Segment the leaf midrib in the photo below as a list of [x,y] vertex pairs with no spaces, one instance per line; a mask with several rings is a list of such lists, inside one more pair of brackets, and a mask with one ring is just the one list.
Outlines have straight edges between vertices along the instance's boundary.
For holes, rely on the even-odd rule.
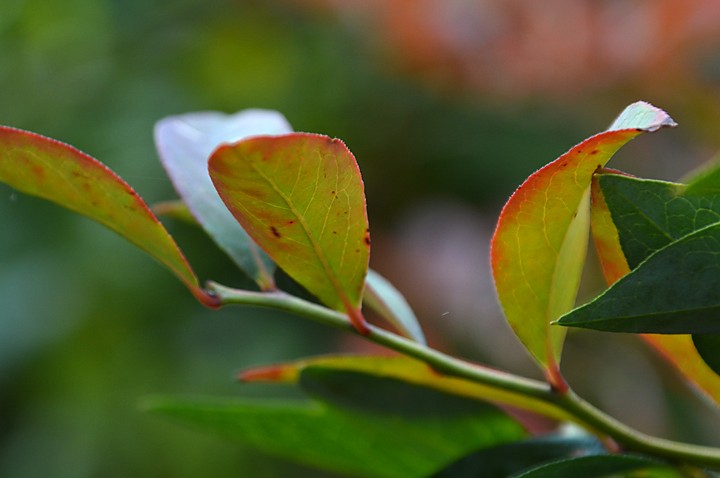
[[309,240],[312,246],[312,249],[336,292],[348,313],[352,308],[349,299],[340,285],[337,279],[335,272],[330,265],[322,249],[310,232],[310,229],[305,220],[304,216],[300,215],[292,202],[273,181],[260,170],[253,161],[246,160],[250,166],[272,189],[285,203],[288,209],[298,220],[302,228],[303,232]]

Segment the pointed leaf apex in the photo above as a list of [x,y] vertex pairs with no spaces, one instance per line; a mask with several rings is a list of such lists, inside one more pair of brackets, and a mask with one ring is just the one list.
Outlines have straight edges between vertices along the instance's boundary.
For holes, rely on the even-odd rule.
[[275,365],[256,367],[240,372],[237,377],[240,382],[292,382],[297,376],[297,368],[287,364],[277,364]]
[[625,108],[608,129],[608,131],[616,131],[626,129],[634,129],[649,132],[653,132],[664,127],[674,127],[678,125],[666,112],[644,101],[638,101]]

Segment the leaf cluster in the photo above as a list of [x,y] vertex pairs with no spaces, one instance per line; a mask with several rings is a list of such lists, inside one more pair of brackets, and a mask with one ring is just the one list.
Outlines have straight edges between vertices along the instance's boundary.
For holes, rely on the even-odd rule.
[[[720,450],[650,437],[624,426],[578,397],[563,376],[560,365],[567,326],[639,334],[707,398],[720,404],[720,294],[720,167],[714,167],[682,184],[640,179],[604,167],[624,144],[641,134],[676,125],[666,112],[642,101],[629,106],[606,131],[590,137],[530,176],[506,202],[492,240],[491,263],[498,296],[509,324],[546,376],[543,383],[453,358],[427,346],[420,323],[402,294],[387,280],[368,268],[371,244],[362,177],[354,156],[340,140],[317,134],[296,133],[280,113],[251,109],[231,116],[208,111],[164,118],[154,130],[159,156],[181,199],[150,207],[125,182],[97,160],[68,145],[25,131],[0,126],[0,180],[23,192],[47,199],[106,225],[146,251],[178,277],[201,303],[212,308],[233,304],[273,307],[353,332],[402,354],[397,356],[328,356],[251,369],[240,375],[240,380],[290,384],[302,390],[308,399],[291,401],[152,398],[143,403],[146,409],[286,458],[351,476],[555,477],[586,476],[709,476],[720,467]],[[236,290],[210,281],[204,288],[181,251],[154,213],[174,216],[199,225],[257,286],[258,291]],[[591,232],[609,288],[580,308],[575,302]],[[273,275],[279,267],[318,300],[313,302],[279,291]],[[534,435],[527,415],[542,415],[557,424],[555,433]],[[370,308],[386,321],[387,329],[367,323],[363,314]]]

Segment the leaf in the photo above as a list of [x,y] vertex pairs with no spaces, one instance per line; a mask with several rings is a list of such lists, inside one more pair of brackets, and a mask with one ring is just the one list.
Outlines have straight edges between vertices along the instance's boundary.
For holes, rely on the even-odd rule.
[[643,456],[629,455],[595,455],[568,459],[544,465],[516,476],[516,478],[607,478],[621,476],[627,478],[635,477],[672,478],[681,478],[685,475],[670,466]]
[[720,222],[699,230],[682,238],[655,252],[636,268],[615,283],[597,298],[565,315],[557,321],[558,325],[581,327],[614,332],[679,334],[692,333],[720,333],[720,296],[716,293],[720,274]]
[[[363,297],[363,305],[373,310],[397,328],[406,336],[426,346],[425,338],[416,316],[404,297],[390,282],[375,271],[369,269],[366,277],[365,290]],[[175,201],[164,201],[153,205],[152,209],[156,214],[171,217],[197,227],[198,224],[182,200]]]
[[555,435],[550,435],[483,449],[466,456],[433,475],[433,478],[504,478],[515,474],[534,466],[564,458],[595,454],[605,453],[603,446],[597,439],[589,437],[567,437]]
[[528,178],[509,199],[502,211],[491,243],[491,264],[499,299],[508,321],[519,338],[539,364],[550,374],[554,373],[559,360],[565,333],[561,328],[550,328],[550,323],[573,307],[586,252],[589,218],[589,188],[593,173],[605,164],[621,146],[644,131],[654,131],[662,127],[676,125],[667,114],[647,103],[640,102],[629,105],[608,130],[584,141]]
[[[700,355],[695,346],[692,335],[665,335],[643,334],[642,338],[657,350],[665,359],[671,363],[694,385],[717,406],[720,402],[720,376],[707,364],[705,359]],[[714,353],[717,354],[717,348]]]
[[274,289],[273,271],[275,266],[272,261],[254,242],[233,217],[218,195],[208,173],[208,162],[211,154],[221,144],[233,142],[252,136],[290,133],[292,129],[283,116],[277,112],[262,110],[244,110],[231,116],[216,112],[200,112],[167,117],[158,122],[155,127],[155,140],[161,161],[179,194],[199,223],[224,252],[250,277],[256,281],[262,290]]
[[466,454],[471,450],[509,442],[522,438],[526,434],[517,424],[498,411],[486,410],[473,418],[464,417],[452,419],[392,417],[345,411],[321,404],[302,401],[280,402],[269,400],[231,400],[155,398],[144,403],[146,409],[175,419],[194,428],[219,435],[276,455],[309,465],[352,476],[379,477],[425,477],[446,463]]
[[693,171],[680,182],[688,184],[684,194],[691,195],[720,194],[720,155],[714,158],[705,165],[701,167],[699,171]]
[[370,242],[362,179],[355,158],[340,140],[313,134],[295,133],[283,136],[251,138],[232,145],[224,145],[217,149],[210,159],[210,175],[224,203],[247,232],[286,273],[329,307],[346,312],[358,330],[367,334],[368,328],[359,310],[368,266]]
[[193,226],[199,226],[199,224],[186,205],[182,200],[166,200],[168,201],[163,201],[153,204],[151,208],[154,213],[159,216],[169,217]]
[[591,228],[593,240],[606,281],[609,286],[630,271],[628,264],[620,244],[619,234],[609,210],[599,183],[599,178],[604,176],[601,174],[595,174],[592,179],[591,186]]
[[685,186],[681,184],[652,180],[640,179],[610,174],[603,174],[597,177],[607,205],[617,229],[623,251],[631,269],[635,268],[651,254],[678,239],[694,231],[720,221],[720,191],[702,195],[684,192]]
[[720,335],[716,334],[701,334],[697,335],[693,335],[692,338],[693,343],[698,353],[707,365],[717,376],[720,375]]
[[[644,334],[640,336],[657,351],[700,391],[716,402],[720,404],[720,377],[709,367],[698,353],[690,335],[658,335]],[[592,202],[591,219],[594,242],[601,262],[607,283],[611,285],[630,271],[621,247],[618,232],[604,198],[599,179],[603,177],[603,183],[607,185],[616,180],[613,175],[594,175],[592,186]],[[649,186],[654,187],[655,183],[642,183]],[[632,184],[622,181],[617,184]],[[630,225],[635,223],[625,222]],[[628,230],[626,234],[632,232]]]
[[570,420],[570,416],[559,407],[526,395],[487,385],[479,384],[439,374],[420,361],[403,356],[368,356],[340,355],[338,356],[327,356],[250,369],[240,374],[240,380],[252,382],[269,382],[298,383],[302,372],[309,368],[319,368],[339,372],[360,372],[382,378],[401,380],[408,383],[459,396],[527,410],[560,420]]
[[392,377],[383,377],[359,371],[340,370],[319,366],[308,366],[300,371],[299,383],[302,390],[310,396],[339,408],[390,416],[415,417],[442,417],[477,416],[483,414],[489,408],[494,410],[498,409],[484,401],[475,400]]
[[199,286],[197,277],[173,240],[145,203],[130,186],[104,165],[88,155],[64,143],[33,133],[8,127],[0,127],[0,180],[20,191],[52,201],[68,209],[86,216],[108,227],[144,250],[172,271],[203,304],[216,307],[216,301]]
[[364,304],[387,320],[401,331],[406,336],[421,344],[426,345],[426,340],[417,318],[402,294],[386,279],[376,272],[370,269],[366,277],[365,292],[363,298]]

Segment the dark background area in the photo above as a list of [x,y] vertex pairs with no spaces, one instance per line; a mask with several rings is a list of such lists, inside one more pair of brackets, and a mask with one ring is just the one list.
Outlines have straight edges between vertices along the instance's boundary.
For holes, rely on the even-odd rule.
[[[153,148],[152,127],[163,116],[201,110],[232,112],[253,106],[281,111],[296,129],[341,137],[357,157],[364,177],[373,237],[372,266],[393,280],[415,307],[434,347],[535,377],[538,373],[501,319],[488,270],[488,243],[500,206],[525,177],[584,138],[604,129],[624,106],[642,98],[668,110],[681,128],[640,138],[623,150],[611,165],[638,175],[673,180],[712,157],[720,143],[720,11],[713,1],[550,1],[540,10],[532,0],[503,2],[456,0],[274,1],[4,0],[0,17],[0,122],[63,140],[98,158],[128,181],[150,203],[176,197]],[[68,477],[325,476],[177,426],[138,410],[140,399],[151,394],[234,396],[292,396],[298,393],[285,388],[238,385],[233,374],[246,367],[342,350],[374,351],[359,341],[295,317],[246,308],[203,309],[170,274],[124,240],[88,220],[0,184],[0,477]],[[678,439],[720,444],[709,410],[635,337],[580,332],[571,334],[563,364],[572,384],[593,402],[644,431]],[[241,287],[249,283],[200,231],[170,220],[165,222],[202,278]],[[603,289],[592,260],[580,300]]]

